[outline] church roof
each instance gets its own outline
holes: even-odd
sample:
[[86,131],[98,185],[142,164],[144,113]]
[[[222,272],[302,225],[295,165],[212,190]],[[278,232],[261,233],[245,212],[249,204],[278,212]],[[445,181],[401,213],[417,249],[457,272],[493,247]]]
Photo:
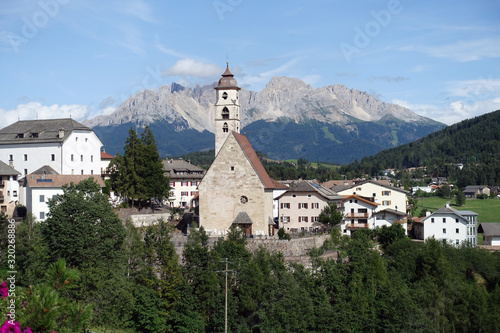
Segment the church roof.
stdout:
[[217,90],[226,90],[231,89],[236,90],[240,90],[240,88],[238,87],[236,79],[234,79],[234,75],[231,73],[227,64],[226,70],[225,71],[222,75],[222,77],[219,81],[217,87],[214,88]]
[[250,162],[263,184],[266,188],[271,189],[282,188],[281,185],[286,186],[282,184],[271,179],[267,172],[263,166],[248,140],[245,136],[235,132],[232,133]]
[[[73,130],[80,130],[93,131],[88,127],[70,118],[64,119],[25,120],[14,123],[0,130],[0,144],[36,143],[39,142],[63,142]],[[64,130],[64,134],[62,138],[59,137],[59,130]]]
[[253,224],[252,220],[251,219],[247,213],[243,211],[244,212],[239,212],[237,216],[233,222],[233,224]]

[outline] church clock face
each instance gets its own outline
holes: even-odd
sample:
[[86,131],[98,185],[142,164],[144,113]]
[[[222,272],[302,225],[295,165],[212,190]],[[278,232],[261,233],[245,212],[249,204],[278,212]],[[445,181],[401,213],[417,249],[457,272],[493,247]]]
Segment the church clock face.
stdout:
[[248,203],[248,198],[245,196],[241,196],[240,201],[243,205],[244,204]]

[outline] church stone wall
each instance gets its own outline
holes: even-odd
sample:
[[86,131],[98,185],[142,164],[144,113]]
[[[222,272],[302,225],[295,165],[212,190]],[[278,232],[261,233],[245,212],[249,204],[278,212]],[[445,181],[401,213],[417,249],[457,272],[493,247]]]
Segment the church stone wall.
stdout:
[[[265,191],[263,184],[237,141],[233,135],[229,135],[218,155],[199,186],[200,206],[200,225],[204,227],[206,231],[212,235],[223,235],[230,227],[232,223],[240,212],[246,212],[252,221],[252,235],[268,235],[268,219],[272,220],[273,206],[272,190]],[[242,203],[242,197],[246,197],[247,203]]]

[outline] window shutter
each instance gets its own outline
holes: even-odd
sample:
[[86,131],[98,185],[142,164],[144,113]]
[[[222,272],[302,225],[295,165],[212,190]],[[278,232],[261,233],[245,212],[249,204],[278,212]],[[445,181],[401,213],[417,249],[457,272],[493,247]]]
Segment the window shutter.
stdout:
[[298,209],[301,209],[301,205],[302,204],[298,203]]
[[305,222],[308,222],[308,217],[306,215],[305,219]]
[[282,209],[283,209],[284,206],[282,202],[280,205],[281,210]]
[[[308,209],[308,203],[305,203],[305,209]],[[307,222],[307,217],[306,220]]]

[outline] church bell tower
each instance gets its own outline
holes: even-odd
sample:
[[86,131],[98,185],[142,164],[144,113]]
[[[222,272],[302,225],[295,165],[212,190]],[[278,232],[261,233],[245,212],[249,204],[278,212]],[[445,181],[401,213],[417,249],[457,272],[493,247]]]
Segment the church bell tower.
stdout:
[[239,112],[240,108],[239,101],[239,88],[233,74],[229,71],[228,62],[226,69],[218,83],[217,87],[215,87],[216,93],[215,116],[215,155],[216,157],[229,134],[233,131],[240,134],[240,121]]

